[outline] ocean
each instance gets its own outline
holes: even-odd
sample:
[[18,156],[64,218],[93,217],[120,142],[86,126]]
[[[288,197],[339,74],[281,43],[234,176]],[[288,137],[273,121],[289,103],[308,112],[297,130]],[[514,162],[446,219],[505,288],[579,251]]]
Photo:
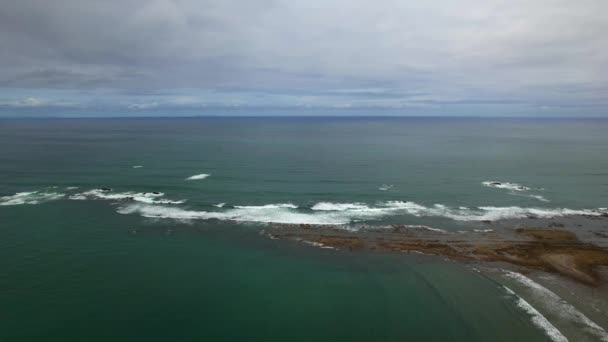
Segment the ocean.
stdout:
[[397,224],[420,225],[451,231],[482,229],[487,221],[571,215],[602,215],[608,204],[608,119],[459,118],[212,117],[204,118],[70,119],[0,119],[0,270],[0,340],[7,341],[185,341],[202,340],[225,341],[536,341],[601,340],[606,327],[603,313],[590,313],[580,306],[575,308],[593,319],[602,331],[584,335],[578,331],[582,323],[552,321],[551,307],[534,305],[539,296],[525,296],[527,280],[511,275],[489,277],[469,265],[424,255],[323,249],[292,241],[272,240],[263,234],[265,227],[274,223],[336,225],[355,230],[360,226]]

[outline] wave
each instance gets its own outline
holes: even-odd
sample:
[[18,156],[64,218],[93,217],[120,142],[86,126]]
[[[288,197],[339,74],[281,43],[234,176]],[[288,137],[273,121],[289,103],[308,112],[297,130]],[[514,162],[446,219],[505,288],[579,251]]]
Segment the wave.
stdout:
[[539,195],[529,195],[528,197],[532,198],[545,202],[549,202],[551,201],[547,199],[543,196]]
[[[139,214],[146,217],[169,218],[183,220],[202,219],[200,220],[212,219],[269,223],[302,224],[331,225],[341,225],[368,220],[375,220],[394,215],[411,215],[419,217],[441,217],[459,221],[478,221],[536,217],[546,218],[550,217],[572,215],[591,215],[595,216],[604,215],[605,211],[591,210],[552,209],[509,207],[452,208],[439,204],[429,207],[412,202],[389,201],[373,207],[362,203],[342,203],[320,202],[309,208],[302,208],[290,203],[269,204],[257,206],[248,206],[238,205],[222,211],[207,211],[187,210],[173,207],[132,205],[122,207],[119,213],[128,214]],[[162,204],[155,200],[139,201],[145,204]]]
[[497,188],[510,190],[513,191],[524,191],[531,190],[531,188],[515,183],[508,182],[490,181],[485,181],[481,183],[485,186]]
[[141,165],[136,165],[134,166],[131,167],[135,169],[139,168],[143,168],[143,166]]
[[508,182],[488,181],[481,182],[484,186],[497,188],[502,189],[510,190],[509,194],[514,195],[532,198],[540,201],[547,202],[551,202],[543,196],[534,194],[529,194],[525,192],[532,190],[544,190],[541,188],[532,188],[515,183]]
[[577,326],[581,326],[583,331],[594,336],[602,341],[608,342],[608,332],[591,320],[581,312],[558,296],[558,295],[529,278],[516,272],[506,271],[505,275],[523,285],[532,292],[534,298],[542,301],[542,305],[554,315]]
[[378,190],[383,191],[388,191],[393,189],[394,187],[394,185],[390,184],[384,184],[378,188]]
[[109,189],[95,189],[72,195],[67,198],[74,200],[99,199],[102,200],[127,200],[151,204],[181,204],[185,202],[185,200],[173,200],[163,199],[164,193],[158,192],[145,192],[141,193],[129,192],[122,192],[116,193]]
[[547,218],[559,216],[576,215],[584,215],[599,216],[607,213],[603,210],[595,209],[591,210],[587,209],[577,210],[565,208],[546,209],[542,208],[524,208],[515,206],[507,207],[498,207],[488,206],[472,208],[466,207],[453,208],[440,204],[436,204],[430,207],[418,204],[414,202],[392,201],[378,204],[376,207],[371,207],[365,204],[359,203],[340,203],[320,202],[311,207],[312,210],[335,211],[349,212],[355,214],[361,214],[383,216],[394,214],[407,214],[419,217],[442,217],[452,219],[458,221],[492,221],[504,219],[512,219],[532,217],[539,218]]
[[31,205],[60,199],[64,197],[64,194],[52,192],[45,192],[34,191],[30,192],[19,192],[13,195],[6,196],[0,197],[0,206],[22,205],[26,204]]
[[350,218],[344,215],[337,213],[307,213],[299,212],[290,204],[275,204],[260,206],[244,206],[236,207],[223,211],[203,211],[187,210],[179,208],[156,205],[140,204],[131,204],[119,208],[118,212],[122,214],[138,214],[144,217],[153,218],[166,218],[180,220],[207,220],[211,219],[246,222],[271,223],[298,224],[333,225],[342,225],[350,222]]
[[201,180],[206,178],[210,176],[210,174],[198,174],[186,178],[186,180]]
[[[428,206],[409,201],[395,201],[379,202],[373,205],[359,202],[345,203],[324,202],[317,203],[308,207],[302,207],[292,203],[267,204],[254,206],[250,205],[236,205],[232,207],[225,207],[225,202],[212,205],[224,211],[190,211],[186,210],[187,214],[177,213],[178,218],[185,216],[198,219],[215,218],[242,221],[340,225],[369,220],[375,220],[390,216],[409,215],[420,217],[436,217],[445,218],[457,221],[495,221],[507,219],[536,218],[546,218],[575,215],[600,216],[608,216],[608,208],[592,209],[546,208],[512,206],[506,207],[483,206],[479,207],[451,207],[440,204]],[[174,200],[164,198],[165,194],[161,192],[116,192],[109,188],[100,188],[78,193],[70,192],[65,194],[54,192],[33,191],[29,192],[21,192],[11,196],[0,197],[0,205],[34,204],[66,197],[71,200],[106,200],[126,202],[135,202],[154,205],[173,204],[183,204],[186,200]],[[140,210],[147,215],[156,215],[151,213],[152,207]]]
[[367,209],[370,208],[366,205],[361,203],[338,203],[324,202],[320,202],[311,207],[312,210],[329,211],[335,211],[358,210]]
[[568,340],[562,333],[545,318],[542,314],[526,301],[522,298],[518,296],[512,290],[505,286],[503,287],[510,295],[515,297],[517,306],[522,309],[531,316],[531,320],[534,325],[541,329],[549,336],[552,341],[559,342],[567,342]]
[[241,209],[276,209],[283,208],[296,209],[299,207],[295,205],[290,203],[286,203],[284,204],[270,204],[258,206],[234,206],[234,208]]

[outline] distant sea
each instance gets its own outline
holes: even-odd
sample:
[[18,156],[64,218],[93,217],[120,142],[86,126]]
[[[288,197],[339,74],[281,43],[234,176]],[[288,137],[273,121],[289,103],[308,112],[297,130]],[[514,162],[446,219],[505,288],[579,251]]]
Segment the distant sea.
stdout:
[[335,224],[356,230],[358,225],[417,224],[453,231],[479,229],[485,221],[569,215],[599,215],[608,208],[608,119],[451,118],[258,118],[29,119],[0,119],[0,340],[11,341],[440,341],[535,341],[560,340],[519,298],[495,281],[467,266],[433,257],[320,249],[288,241],[272,240],[261,234],[269,223]]

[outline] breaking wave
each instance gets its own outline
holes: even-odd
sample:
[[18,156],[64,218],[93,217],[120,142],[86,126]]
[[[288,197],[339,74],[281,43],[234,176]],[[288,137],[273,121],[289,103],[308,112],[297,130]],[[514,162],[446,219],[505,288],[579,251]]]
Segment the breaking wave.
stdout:
[[546,218],[575,215],[598,216],[608,216],[608,208],[592,209],[546,208],[513,206],[507,207],[483,206],[478,207],[448,206],[442,204],[424,205],[410,201],[390,201],[371,204],[356,202],[349,203],[319,202],[313,205],[305,206],[289,203],[257,205],[240,205],[228,206],[223,203],[209,205],[214,210],[206,211],[189,210],[161,206],[183,204],[186,200],[166,199],[163,192],[117,192],[110,188],[99,188],[81,192],[71,192],[63,193],[38,191],[20,192],[10,196],[0,197],[0,205],[38,204],[43,202],[65,198],[72,200],[106,200],[128,204],[141,203],[149,206],[121,207],[121,212],[138,213],[144,216],[183,219],[213,219],[243,221],[282,223],[340,225],[369,220],[376,220],[391,216],[409,215],[417,217],[437,217],[460,221],[495,221],[507,219],[536,218]]
[[64,197],[64,194],[52,192],[45,192],[33,191],[31,192],[20,192],[13,195],[0,197],[0,206],[22,205],[25,204],[31,205],[60,199]]
[[534,325],[541,329],[549,336],[552,341],[559,342],[566,342],[569,340],[536,309],[526,301],[513,292],[512,290],[505,286],[503,287],[507,292],[510,295],[516,298],[516,302],[517,306],[531,316],[531,320]]
[[546,202],[550,202],[548,199],[540,195],[526,193],[529,191],[534,190],[544,190],[541,188],[532,188],[515,183],[508,182],[488,181],[481,182],[484,186],[502,189],[509,190],[509,194],[514,195],[532,198],[541,201]]
[[370,209],[367,205],[360,203],[338,203],[324,202],[320,202],[311,207],[312,210],[329,211],[340,211],[355,210]]
[[497,188],[510,190],[513,191],[524,191],[531,190],[531,188],[515,183],[507,182],[489,181],[485,181],[481,183],[485,186]]
[[167,218],[181,220],[206,220],[211,219],[246,222],[273,223],[298,224],[335,225],[346,224],[350,222],[350,218],[339,213],[306,213],[297,211],[295,206],[288,204],[275,204],[259,206],[235,206],[234,208],[223,211],[203,211],[187,210],[179,208],[156,205],[138,204],[131,204],[119,208],[118,212],[122,214],[138,214],[145,217],[152,218]]
[[163,199],[164,193],[158,192],[144,192],[140,193],[130,192],[114,192],[110,189],[94,189],[92,190],[72,195],[67,197],[72,200],[85,200],[89,199],[108,200],[127,200],[151,204],[180,204],[185,202],[185,200],[173,200]]
[[[320,202],[308,208],[302,208],[290,203],[271,204],[256,206],[235,206],[229,209],[220,207],[224,211],[200,211],[154,205],[139,205],[135,204],[122,207],[119,212],[125,214],[139,214],[146,217],[169,218],[183,220],[202,219],[200,220],[212,219],[272,223],[335,225],[340,225],[367,220],[375,220],[394,215],[411,215],[419,217],[441,217],[459,221],[479,221],[534,217],[546,218],[550,217],[572,215],[588,215],[597,216],[604,215],[606,211],[596,210],[577,210],[561,208],[551,209],[511,207],[486,207],[468,208],[464,207],[452,208],[439,204],[429,207],[412,202],[389,201],[372,206],[361,203],[342,203]],[[147,204],[160,204],[141,201]]]
[[585,315],[570,304],[565,301],[555,293],[539,284],[531,279],[521,274],[514,272],[506,271],[505,275],[510,278],[515,280],[530,290],[534,298],[541,301],[543,307],[554,315],[565,321],[568,321],[576,326],[580,326],[583,331],[597,338],[602,341],[608,341],[608,332],[591,320]]
[[210,176],[210,174],[198,174],[186,178],[186,180],[201,180],[206,178]]
[[384,184],[378,188],[378,190],[383,191],[389,191],[393,189],[394,189],[394,185],[390,184]]
[[604,210],[597,209],[589,210],[585,209],[579,210],[564,208],[547,209],[543,208],[524,208],[515,206],[507,207],[498,207],[488,206],[472,208],[464,207],[453,208],[440,204],[436,204],[432,206],[426,206],[409,201],[405,202],[401,201],[391,201],[382,203],[374,207],[369,206],[361,203],[339,203],[321,202],[316,204],[311,208],[312,210],[333,211],[338,211],[356,214],[383,216],[393,214],[407,214],[420,217],[442,217],[460,221],[492,221],[504,219],[511,219],[532,217],[539,218],[547,218],[559,216],[576,215],[584,215],[599,216],[605,214]]

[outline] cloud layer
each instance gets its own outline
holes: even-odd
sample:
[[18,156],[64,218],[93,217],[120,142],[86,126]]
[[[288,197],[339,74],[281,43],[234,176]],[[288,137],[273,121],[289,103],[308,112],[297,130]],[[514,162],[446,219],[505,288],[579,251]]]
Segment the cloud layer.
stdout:
[[388,110],[397,114],[474,115],[599,115],[608,114],[608,44],[606,40],[608,2],[601,0],[538,0],[533,2],[521,0],[405,1],[326,0],[290,1],[268,0],[235,1],[227,0],[86,1],[80,0],[22,0],[4,1],[0,15],[0,86],[0,112],[7,114],[26,108],[78,108],[80,113],[102,109],[130,112],[185,109],[196,112],[211,108],[253,108],[359,110],[370,115]]

